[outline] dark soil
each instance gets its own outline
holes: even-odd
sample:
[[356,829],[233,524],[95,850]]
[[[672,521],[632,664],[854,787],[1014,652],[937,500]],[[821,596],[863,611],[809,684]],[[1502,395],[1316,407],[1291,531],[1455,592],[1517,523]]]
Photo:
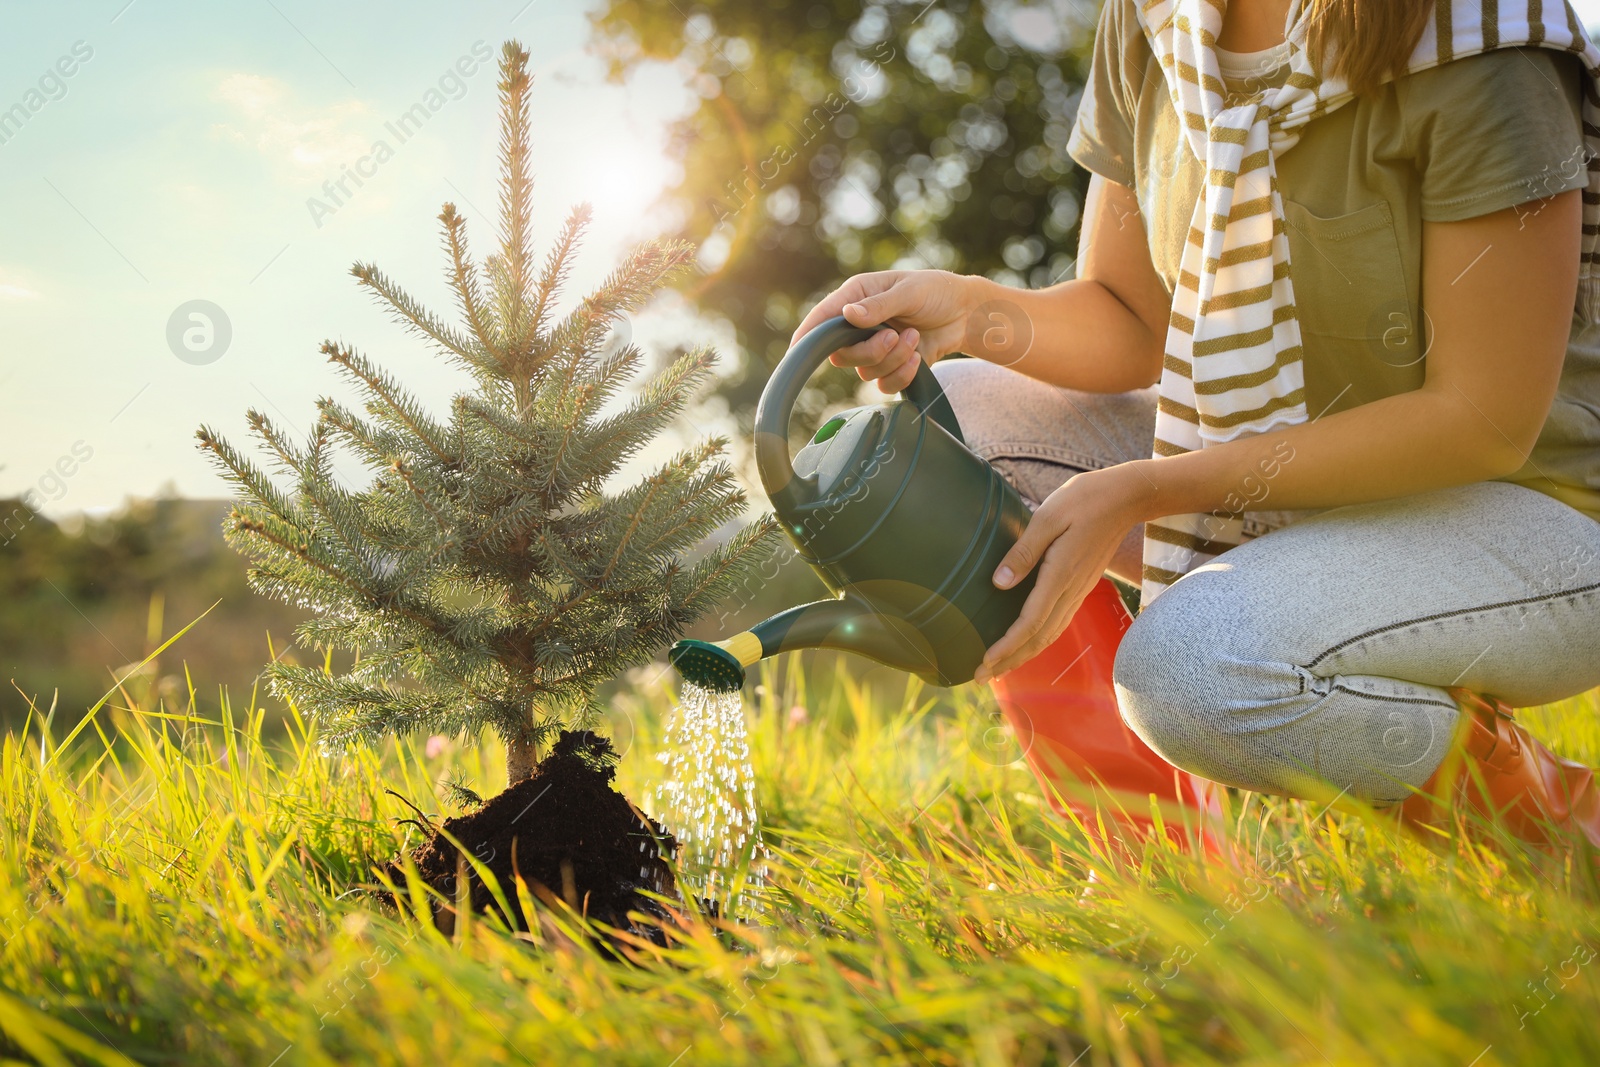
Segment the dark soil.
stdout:
[[[678,899],[678,890],[667,858],[676,850],[675,839],[612,787],[617,756],[608,739],[587,731],[566,731],[528,778],[516,783],[471,813],[446,820],[441,828],[495,875],[513,913],[506,918],[517,929],[529,928],[513,886],[519,875],[537,900],[564,900],[572,909],[602,923],[663,944],[660,928],[628,919],[629,910],[667,920],[663,905],[639,893],[641,889]],[[452,904],[435,904],[434,922],[448,934],[454,927],[458,880],[464,869],[474,912],[500,908],[478,873],[463,863],[455,845],[437,831],[411,855],[422,878]],[[404,872],[397,862],[387,872],[397,885],[403,884]]]

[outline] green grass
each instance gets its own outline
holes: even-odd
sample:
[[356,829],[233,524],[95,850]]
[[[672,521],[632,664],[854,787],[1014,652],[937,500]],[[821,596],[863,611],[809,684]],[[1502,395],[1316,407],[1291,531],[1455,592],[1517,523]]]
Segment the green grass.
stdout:
[[[560,918],[520,936],[479,920],[446,939],[405,912],[386,912],[351,888],[410,839],[392,789],[437,812],[436,783],[449,772],[492,792],[501,752],[458,744],[428,760],[418,743],[323,755],[302,723],[290,722],[287,740],[263,741],[263,713],[216,710],[210,721],[113,703],[63,748],[41,743],[38,727],[4,740],[0,896],[6,939],[0,962],[0,1021],[15,1062],[258,1064],[872,1064],[1511,1064],[1600,1062],[1600,914],[1588,868],[1458,843],[1431,851],[1377,816],[1255,796],[1235,798],[1228,858],[1194,859],[1155,846],[1130,865],[1096,854],[1078,829],[1048,814],[1025,767],[990,765],[968,748],[978,710],[962,690],[942,700],[913,683],[897,701],[871,696],[842,673],[804,687],[805,674],[766,671],[749,710],[761,808],[782,863],[766,893],[765,925],[720,934],[696,921],[680,946],[630,966],[604,961]],[[669,681],[641,674],[616,700],[622,788],[643,796]],[[1600,709],[1594,695],[1527,716],[1565,754],[1600,762]]]

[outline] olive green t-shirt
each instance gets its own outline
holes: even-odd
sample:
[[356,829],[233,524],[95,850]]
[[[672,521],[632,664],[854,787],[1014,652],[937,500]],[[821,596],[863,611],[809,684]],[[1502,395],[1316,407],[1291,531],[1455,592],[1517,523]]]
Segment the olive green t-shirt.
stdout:
[[[1420,307],[1422,222],[1467,219],[1586,187],[1588,161],[1580,120],[1582,66],[1577,56],[1550,50],[1506,48],[1458,60],[1402,77],[1311,122],[1275,165],[1284,204],[1310,416],[1335,412],[1421,387],[1426,363]],[[1136,0],[1106,0],[1099,23],[1091,67],[1067,150],[1081,166],[1136,192],[1154,265],[1171,293],[1205,172],[1182,133],[1163,74],[1137,21]],[[1600,520],[1600,326],[1575,313],[1557,398],[1528,465],[1507,479],[1555,496]],[[1282,84],[1287,66],[1260,75],[1264,85]],[[1230,81],[1229,87],[1244,92],[1256,87]]]

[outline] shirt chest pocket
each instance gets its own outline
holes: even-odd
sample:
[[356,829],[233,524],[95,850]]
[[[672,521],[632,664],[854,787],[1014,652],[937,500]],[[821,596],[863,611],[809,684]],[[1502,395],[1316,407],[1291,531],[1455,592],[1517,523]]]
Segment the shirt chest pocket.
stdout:
[[1303,334],[1383,347],[1399,340],[1395,331],[1411,327],[1406,280],[1390,206],[1382,201],[1338,217],[1321,218],[1295,202],[1284,201],[1297,313]]

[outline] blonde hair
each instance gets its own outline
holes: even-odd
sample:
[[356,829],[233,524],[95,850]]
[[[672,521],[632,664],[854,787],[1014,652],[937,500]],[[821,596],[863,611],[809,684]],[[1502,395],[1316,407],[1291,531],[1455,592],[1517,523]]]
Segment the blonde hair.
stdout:
[[1435,0],[1309,0],[1306,46],[1321,72],[1342,77],[1357,95],[1368,93],[1388,78],[1401,75],[1435,9]]

